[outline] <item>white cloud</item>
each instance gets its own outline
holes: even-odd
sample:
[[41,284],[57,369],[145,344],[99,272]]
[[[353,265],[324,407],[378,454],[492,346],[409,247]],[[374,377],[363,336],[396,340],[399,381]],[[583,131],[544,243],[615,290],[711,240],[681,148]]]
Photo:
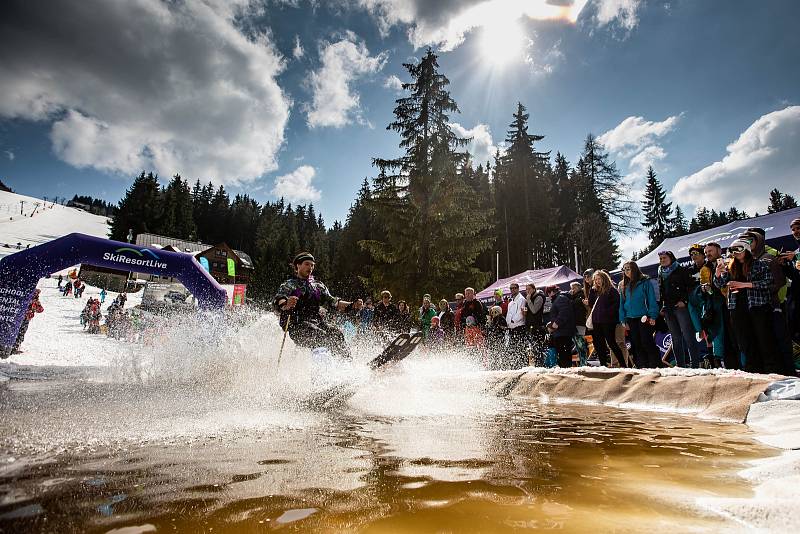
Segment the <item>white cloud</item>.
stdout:
[[310,74],[309,83],[313,91],[312,103],[308,110],[308,123],[311,128],[327,126],[342,127],[356,120],[363,123],[360,113],[360,98],[351,86],[355,80],[367,74],[374,73],[382,69],[387,60],[387,53],[383,52],[374,57],[370,55],[365,43],[357,38],[352,32],[348,32],[346,38],[334,43],[324,43],[320,51],[322,62],[320,69]]
[[234,21],[250,14],[250,1],[233,2],[207,1],[167,3],[156,0],[132,0],[124,2],[54,0],[45,7],[24,1],[0,19],[0,74],[4,87],[0,94],[0,116],[52,123],[50,135],[56,155],[71,165],[129,174],[152,168],[164,177],[177,172],[189,178],[211,179],[224,183],[246,183],[277,167],[275,157],[282,144],[291,103],[275,80],[283,68],[282,59],[266,34],[241,34]]
[[632,157],[646,146],[654,144],[654,141],[672,131],[683,115],[679,114],[658,122],[649,121],[640,116],[629,116],[614,128],[598,136],[597,140],[610,151],[615,152],[624,157]]
[[715,162],[693,174],[679,179],[672,191],[672,198],[680,203],[695,206],[703,206],[713,209],[726,209],[733,205],[752,214],[757,211],[763,212],[768,202],[769,191],[774,188],[796,196],[800,190],[800,120],[800,106],[790,106],[783,109],[769,113],[759,118],[741,134],[737,140],[727,146],[727,155],[720,161]]
[[15,157],[15,153],[11,150],[5,150],[5,154],[9,161],[14,161]]
[[321,198],[321,192],[315,188],[312,182],[316,174],[314,167],[308,165],[304,165],[299,167],[294,171],[288,174],[277,177],[273,188],[270,193],[277,197],[281,197],[290,202],[301,202],[316,201]]
[[385,80],[383,84],[385,88],[388,88],[396,92],[402,91],[402,82],[398,76],[394,75],[389,75]]
[[649,166],[655,166],[656,163],[665,159],[667,155],[666,151],[661,146],[655,145],[644,147],[644,148],[630,159],[629,164],[629,168],[634,174],[641,175],[645,174]]
[[639,231],[630,235],[621,235],[617,236],[617,242],[623,261],[629,260],[636,253],[649,246],[650,240],[646,232],[644,231]]
[[563,62],[565,58],[564,54],[560,49],[561,41],[560,39],[544,52],[535,50],[535,44],[533,40],[528,40],[524,56],[524,61],[531,69],[531,73],[536,76],[544,76],[552,73],[557,65]]
[[385,36],[393,26],[407,26],[408,39],[417,48],[435,44],[447,52],[461,45],[469,31],[492,24],[511,24],[520,19],[541,20],[560,20],[575,23],[587,5],[594,6],[591,21],[594,25],[605,26],[616,20],[623,28],[632,29],[637,23],[636,13],[640,0],[586,0],[364,0],[350,0],[366,10],[377,20],[380,31]]
[[304,55],[304,50],[301,44],[300,40],[299,35],[295,35],[295,45],[292,52],[294,59],[301,59]]
[[599,26],[605,26],[615,21],[623,28],[627,30],[633,29],[638,23],[638,18],[637,11],[642,0],[593,0],[596,8],[595,20]]
[[485,166],[486,162],[493,159],[497,148],[494,144],[490,130],[488,126],[484,124],[479,124],[470,129],[464,127],[457,123],[450,123],[450,126],[456,135],[463,138],[472,138],[467,148],[472,156],[473,165],[483,164]]

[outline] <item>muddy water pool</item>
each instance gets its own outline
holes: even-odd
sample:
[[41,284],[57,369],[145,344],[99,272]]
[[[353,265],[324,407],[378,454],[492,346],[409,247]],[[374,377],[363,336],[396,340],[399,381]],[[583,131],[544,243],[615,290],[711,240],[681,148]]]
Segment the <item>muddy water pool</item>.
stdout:
[[0,436],[0,532],[264,532],[272,530],[338,532],[501,532],[535,530],[618,532],[729,532],[745,528],[714,512],[713,498],[752,496],[752,488],[735,474],[752,459],[775,455],[776,451],[756,443],[744,425],[706,421],[676,414],[571,404],[528,404],[470,394],[453,405],[452,399],[431,396],[418,406],[401,397],[388,400],[375,388],[334,411],[304,410],[295,405],[260,404],[251,397],[232,404],[214,396],[115,385],[68,383],[13,384],[0,389],[0,403],[4,412]]

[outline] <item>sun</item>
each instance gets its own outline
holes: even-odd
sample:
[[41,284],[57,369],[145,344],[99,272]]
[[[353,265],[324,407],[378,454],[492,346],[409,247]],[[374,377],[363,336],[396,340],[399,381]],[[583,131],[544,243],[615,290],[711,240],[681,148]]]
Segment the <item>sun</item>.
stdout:
[[524,47],[525,37],[518,19],[510,17],[497,16],[486,22],[482,29],[480,44],[482,56],[494,66],[503,66],[521,57]]

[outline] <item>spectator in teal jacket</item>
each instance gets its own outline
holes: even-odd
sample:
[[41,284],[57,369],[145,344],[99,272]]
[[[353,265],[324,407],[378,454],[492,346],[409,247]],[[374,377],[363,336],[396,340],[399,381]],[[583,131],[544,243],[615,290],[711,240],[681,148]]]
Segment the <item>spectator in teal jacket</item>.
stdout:
[[631,341],[635,354],[635,363],[638,368],[658,368],[661,358],[653,337],[655,330],[655,323],[659,313],[658,305],[653,285],[648,276],[642,274],[637,264],[630,260],[623,265],[623,278],[620,284],[620,300],[619,319],[629,332]]

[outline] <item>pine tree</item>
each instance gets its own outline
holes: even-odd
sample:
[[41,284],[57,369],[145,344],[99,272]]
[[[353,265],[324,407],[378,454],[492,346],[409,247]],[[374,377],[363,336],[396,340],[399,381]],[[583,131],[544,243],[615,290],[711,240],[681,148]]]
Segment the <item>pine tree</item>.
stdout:
[[161,235],[183,239],[188,239],[196,235],[196,228],[193,217],[192,200],[188,184],[177,173],[162,192],[162,209],[157,230]]
[[770,191],[769,200],[769,205],[767,209],[767,213],[776,213],[784,210],[798,207],[796,199],[790,195],[781,193],[777,188]]
[[413,81],[402,85],[410,94],[397,100],[394,112],[395,120],[386,127],[401,134],[400,147],[406,152],[398,158],[372,160],[381,172],[375,180],[375,190],[371,204],[386,234],[386,239],[362,242],[379,266],[372,272],[372,282],[377,286],[395,284],[416,300],[422,292],[448,294],[465,284],[481,285],[488,279],[488,273],[478,271],[473,265],[479,254],[489,247],[489,238],[481,239],[480,235],[489,225],[490,212],[480,209],[474,198],[474,193],[457,173],[466,156],[459,149],[469,141],[458,137],[452,132],[450,115],[459,109],[447,90],[450,81],[438,70],[437,56],[429,49],[417,64],[404,64]]
[[129,229],[133,231],[134,240],[139,233],[148,232],[153,232],[157,229],[161,215],[162,195],[157,176],[151,172],[147,174],[143,171],[134,181],[119,204],[116,212],[110,221],[110,238],[119,241],[127,241]]
[[643,227],[647,229],[651,250],[659,245],[669,234],[669,229],[672,212],[672,204],[666,201],[666,194],[662,186],[657,178],[652,166],[649,165],[646,178],[645,200],[643,204],[644,216]]
[[495,238],[500,244],[501,252],[507,259],[509,275],[532,267],[534,252],[541,253],[553,238],[548,225],[534,224],[535,221],[552,219],[549,184],[549,153],[535,151],[534,143],[544,139],[543,135],[531,134],[528,130],[529,115],[519,102],[505,140],[508,147],[504,155],[500,158],[495,167],[495,210],[502,218],[503,232]]
[[[578,169],[587,181],[586,188],[586,193],[594,195],[594,201],[609,222],[613,231],[619,233],[626,233],[634,229],[632,217],[632,204],[623,185],[621,176],[616,166],[602,146],[592,134],[588,134],[585,142]],[[584,199],[585,204],[588,199]]]
[[208,224],[206,238],[208,244],[215,245],[225,241],[229,226],[229,217],[230,199],[223,186],[221,184],[211,200],[208,211],[206,224]]
[[674,215],[670,220],[669,229],[669,237],[675,237],[687,234],[688,232],[688,222],[680,206],[676,205]]

